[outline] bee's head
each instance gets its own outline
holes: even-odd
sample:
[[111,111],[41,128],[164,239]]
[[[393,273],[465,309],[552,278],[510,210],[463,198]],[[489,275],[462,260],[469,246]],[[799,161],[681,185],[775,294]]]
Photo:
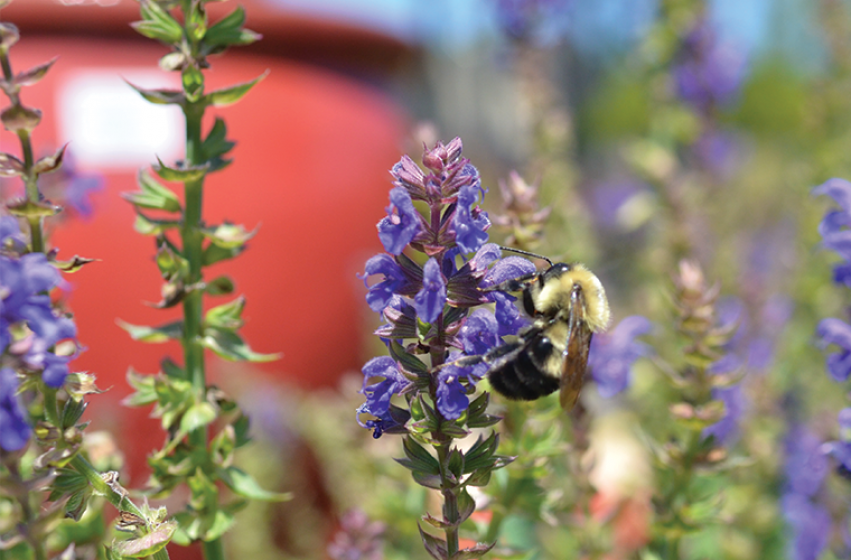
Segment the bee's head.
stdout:
[[539,280],[542,285],[551,279],[555,279],[572,270],[573,269],[573,265],[565,263],[556,263],[551,266],[540,274]]

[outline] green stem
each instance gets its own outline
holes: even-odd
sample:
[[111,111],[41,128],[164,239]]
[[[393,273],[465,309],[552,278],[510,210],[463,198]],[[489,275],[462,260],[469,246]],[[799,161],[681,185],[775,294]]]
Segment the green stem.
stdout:
[[205,560],[224,560],[225,557],[223,545],[221,539],[217,539],[212,541],[204,542],[203,545],[204,556]]
[[440,467],[441,483],[441,493],[444,499],[443,512],[445,520],[448,524],[445,531],[448,558],[452,558],[459,551],[459,544],[458,523],[459,519],[458,502],[455,485],[450,481],[446,475],[445,468],[448,463],[447,457],[449,449],[450,440],[436,447]]

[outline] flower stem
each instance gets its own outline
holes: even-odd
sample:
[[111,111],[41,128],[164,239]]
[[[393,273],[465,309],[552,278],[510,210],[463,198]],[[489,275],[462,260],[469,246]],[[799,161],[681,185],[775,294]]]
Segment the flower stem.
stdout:
[[440,467],[441,483],[441,493],[444,499],[443,512],[444,519],[447,524],[445,532],[447,547],[447,557],[451,558],[459,551],[459,545],[458,524],[459,520],[458,501],[456,491],[456,484],[448,479],[447,472],[449,444],[452,439],[446,438],[446,441],[436,447]]

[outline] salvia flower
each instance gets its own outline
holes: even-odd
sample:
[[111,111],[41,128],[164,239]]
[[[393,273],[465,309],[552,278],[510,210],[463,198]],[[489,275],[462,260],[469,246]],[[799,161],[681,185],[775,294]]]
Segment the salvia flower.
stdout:
[[791,558],[795,560],[816,560],[827,546],[831,529],[831,518],[825,507],[819,503],[818,496],[828,472],[828,465],[823,446],[817,437],[804,427],[798,426],[790,430],[786,438],[786,459],[785,468],[786,482],[781,504],[784,517],[792,530],[792,534],[788,546]]
[[[73,356],[59,356],[53,350],[60,341],[76,338],[76,326],[72,320],[56,312],[48,294],[53,288],[63,286],[61,275],[42,253],[31,253],[18,256],[11,251],[0,255],[0,344],[6,352],[10,352],[10,345],[15,342],[14,352],[28,368],[42,372],[42,378],[48,386],[57,388],[62,385],[69,371],[67,364]],[[14,239],[16,235],[9,221],[5,219],[0,221],[5,239]],[[12,332],[18,332],[24,325],[30,333],[22,339],[14,337]]]
[[[462,155],[462,142],[457,138],[447,145],[439,144],[423,154],[424,171],[406,155],[391,170],[395,186],[390,192],[389,214],[378,223],[379,235],[386,252],[368,259],[362,277],[368,287],[367,302],[372,310],[381,313],[386,321],[375,333],[385,340],[407,344],[404,351],[416,356],[428,354],[434,368],[428,389],[430,398],[445,419],[459,419],[469,404],[469,397],[485,369],[483,364],[462,366],[446,364],[463,356],[480,355],[501,342],[501,335],[516,334],[525,323],[508,293],[484,289],[535,271],[533,263],[515,256],[504,258],[498,245],[487,243],[490,221],[479,205],[485,193],[477,170]],[[405,394],[409,398],[426,390],[426,382],[411,385],[421,372],[413,371],[395,355],[372,359],[363,369],[366,401],[357,413],[361,425],[375,430],[374,436],[399,429],[402,417],[390,404],[390,396]],[[495,304],[495,311],[473,308]],[[424,213],[412,203],[416,200],[423,204]],[[376,418],[367,420],[366,413]]]
[[6,451],[17,451],[25,446],[31,434],[31,429],[27,421],[27,416],[17,395],[18,385],[18,380],[16,372],[9,368],[1,368],[0,373],[0,448]]
[[732,100],[741,86],[745,73],[747,62],[740,49],[736,49],[732,44],[720,41],[713,25],[706,18],[699,18],[683,40],[681,50],[674,64],[673,73],[678,95],[685,101],[703,112],[714,106],[726,104]]
[[633,364],[639,357],[651,355],[652,350],[648,345],[635,338],[649,333],[652,329],[651,321],[642,316],[631,316],[624,318],[610,333],[594,335],[589,356],[589,366],[600,395],[605,398],[610,398],[623,391],[630,385],[630,372]]

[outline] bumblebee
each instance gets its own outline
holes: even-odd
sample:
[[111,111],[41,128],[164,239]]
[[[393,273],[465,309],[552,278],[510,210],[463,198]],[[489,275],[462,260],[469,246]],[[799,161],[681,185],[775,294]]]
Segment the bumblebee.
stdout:
[[560,390],[560,403],[565,410],[571,409],[577,401],[583,382],[593,333],[606,331],[610,320],[610,310],[603,285],[595,275],[582,264],[553,263],[550,259],[535,254],[508,248],[503,249],[543,259],[549,264],[549,268],[489,287],[484,291],[522,291],[522,304],[525,311],[533,320],[532,324],[519,332],[516,339],[499,345],[466,363],[483,362],[488,365],[487,376],[494,390],[510,399],[533,400]]

